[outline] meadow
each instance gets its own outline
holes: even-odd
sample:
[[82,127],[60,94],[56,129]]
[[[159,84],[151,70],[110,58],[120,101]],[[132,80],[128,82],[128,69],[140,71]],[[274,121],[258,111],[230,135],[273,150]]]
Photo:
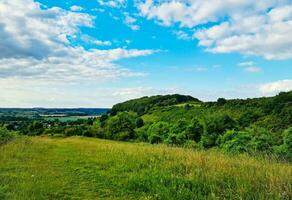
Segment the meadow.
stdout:
[[275,159],[260,157],[253,157],[246,155],[226,155],[215,150],[199,151],[185,148],[171,147],[161,144],[154,145],[142,143],[131,143],[81,137],[55,138],[44,137],[26,137],[22,136],[0,146],[0,199],[34,200],[51,199],[175,199],[265,199],[292,199],[292,163],[279,162]]

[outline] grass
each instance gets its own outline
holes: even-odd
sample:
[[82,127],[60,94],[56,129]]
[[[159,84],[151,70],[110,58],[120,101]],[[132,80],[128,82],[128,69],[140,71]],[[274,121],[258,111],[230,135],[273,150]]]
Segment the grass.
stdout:
[[22,137],[0,147],[0,199],[40,200],[45,199],[162,199],[170,200],[175,199],[274,199],[292,199],[292,165],[287,163],[278,163],[274,161],[261,158],[252,158],[244,155],[238,156],[229,156],[213,151],[195,151],[187,149],[173,148],[157,145],[126,143],[95,139],[75,137],[65,138],[34,137],[30,138]]
[[62,122],[72,121],[76,121],[80,119],[84,119],[87,120],[89,118],[96,118],[100,116],[95,115],[97,116],[68,116],[56,117],[55,116],[53,117],[48,116],[44,118],[47,120],[58,120]]

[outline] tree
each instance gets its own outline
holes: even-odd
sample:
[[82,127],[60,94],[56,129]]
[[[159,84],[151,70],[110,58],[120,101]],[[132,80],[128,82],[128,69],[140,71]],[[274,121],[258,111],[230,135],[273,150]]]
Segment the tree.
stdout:
[[292,160],[292,127],[287,128],[289,129],[284,130],[283,135],[283,144],[277,147],[276,148],[276,153],[277,153],[285,157],[290,160]]
[[198,119],[194,118],[192,121],[192,124],[187,127],[185,131],[186,136],[188,140],[193,140],[197,142],[199,142],[204,131],[204,127],[203,126]]
[[159,143],[163,141],[166,137],[170,131],[170,125],[168,123],[164,122],[159,122],[152,124],[149,128],[147,132],[148,134],[148,138],[149,142],[153,144],[154,143]]
[[137,118],[135,122],[136,126],[136,128],[141,128],[144,124],[144,123],[143,119],[139,117],[140,118]]
[[205,129],[206,129],[203,135],[202,136],[201,143],[203,147],[208,148],[215,146],[216,146],[216,142],[220,134],[221,136],[225,131],[235,129],[237,128],[237,122],[230,117],[231,116],[224,114],[226,115],[219,115],[210,117],[206,119],[205,124],[206,124]]
[[135,121],[135,116],[132,114],[126,112],[123,112],[119,113],[115,116],[108,119],[106,123],[106,133],[107,137],[111,139],[122,140],[126,140],[133,139],[134,137],[134,130],[136,126]]
[[226,99],[222,98],[218,98],[217,101],[218,106],[219,105],[223,105],[227,102]]

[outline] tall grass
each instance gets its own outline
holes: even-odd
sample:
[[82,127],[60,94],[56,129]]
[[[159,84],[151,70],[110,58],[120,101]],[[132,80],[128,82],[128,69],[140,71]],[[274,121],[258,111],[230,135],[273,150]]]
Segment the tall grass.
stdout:
[[60,138],[34,137],[32,138],[19,138],[7,144],[0,146],[0,199],[93,199],[206,199],[292,199],[292,165],[287,163],[279,163],[273,160],[252,158],[245,155],[236,156],[228,156],[215,151],[195,151],[187,149],[165,147],[161,145],[137,144],[76,137],[64,139]]

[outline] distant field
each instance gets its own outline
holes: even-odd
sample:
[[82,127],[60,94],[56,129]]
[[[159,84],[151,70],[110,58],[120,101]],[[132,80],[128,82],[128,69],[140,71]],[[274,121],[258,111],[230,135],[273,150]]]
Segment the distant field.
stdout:
[[58,138],[38,137],[26,138],[22,137],[0,147],[0,199],[19,199],[23,200],[60,199],[171,199],[261,199],[292,199],[292,165],[261,159],[257,159],[246,156],[229,156],[213,151],[206,151],[202,152],[178,148],[170,148],[165,146],[145,144],[126,143],[95,139],[74,137],[68,138]]
[[83,119],[94,118],[101,117],[98,115],[94,115],[96,116],[45,116],[44,115],[45,119],[50,120],[55,120],[59,119],[58,120],[66,122],[67,121],[75,121],[79,119]]

